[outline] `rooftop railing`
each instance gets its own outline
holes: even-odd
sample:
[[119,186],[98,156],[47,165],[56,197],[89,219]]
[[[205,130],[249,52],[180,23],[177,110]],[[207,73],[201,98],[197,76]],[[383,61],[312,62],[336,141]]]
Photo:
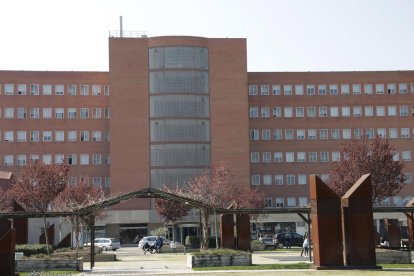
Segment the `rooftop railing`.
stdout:
[[144,31],[128,31],[122,30],[124,31],[116,30],[110,30],[109,33],[109,37],[116,37],[135,38],[147,38],[148,36],[146,32]]

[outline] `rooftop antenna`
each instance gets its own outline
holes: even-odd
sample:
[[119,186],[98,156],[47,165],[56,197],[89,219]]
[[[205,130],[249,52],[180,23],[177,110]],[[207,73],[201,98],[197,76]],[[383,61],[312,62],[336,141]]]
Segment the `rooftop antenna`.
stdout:
[[122,16],[120,16],[120,36],[122,39],[123,35],[123,25]]

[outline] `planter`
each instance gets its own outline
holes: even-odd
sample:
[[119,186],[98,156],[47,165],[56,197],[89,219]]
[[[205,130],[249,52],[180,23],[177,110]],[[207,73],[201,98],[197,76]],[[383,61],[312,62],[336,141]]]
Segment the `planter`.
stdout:
[[187,254],[187,267],[193,268],[194,267],[201,267],[224,266],[245,266],[252,265],[252,257],[250,253],[243,254],[236,254],[214,255],[210,254],[202,255],[197,255]]
[[73,259],[67,260],[63,259],[49,260],[36,260],[28,259],[16,260],[16,271],[21,272],[43,271],[52,270],[68,270],[83,271],[83,258]]
[[407,264],[411,263],[411,251],[409,250],[391,250],[384,249],[380,250],[376,250],[376,260],[377,264],[397,264],[395,263],[403,264]]

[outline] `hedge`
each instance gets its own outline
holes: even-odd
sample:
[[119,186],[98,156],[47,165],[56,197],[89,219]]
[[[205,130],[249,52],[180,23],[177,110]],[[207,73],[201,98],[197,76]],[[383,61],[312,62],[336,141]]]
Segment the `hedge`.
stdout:
[[[200,248],[200,237],[198,236],[186,236],[185,241],[185,246],[193,248]],[[215,236],[210,236],[209,239],[209,248],[215,248],[216,246],[216,241]],[[218,237],[219,245],[220,243],[220,237]]]
[[[24,256],[26,256],[28,257],[32,255],[45,254],[47,254],[47,248],[46,244],[17,244],[15,247],[15,251],[18,252],[23,252]],[[49,245],[49,249],[52,253],[54,249],[53,246]]]

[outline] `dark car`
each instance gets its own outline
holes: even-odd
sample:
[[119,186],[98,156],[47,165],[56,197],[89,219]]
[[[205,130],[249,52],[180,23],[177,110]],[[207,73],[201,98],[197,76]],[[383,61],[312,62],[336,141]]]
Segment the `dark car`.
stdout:
[[[273,242],[277,247],[282,248],[286,246],[286,240],[285,236],[287,232],[282,232],[284,233],[279,233],[274,235]],[[291,232],[292,236],[291,242],[291,246],[297,246],[301,247],[303,246],[304,238],[303,236],[295,232]]]

